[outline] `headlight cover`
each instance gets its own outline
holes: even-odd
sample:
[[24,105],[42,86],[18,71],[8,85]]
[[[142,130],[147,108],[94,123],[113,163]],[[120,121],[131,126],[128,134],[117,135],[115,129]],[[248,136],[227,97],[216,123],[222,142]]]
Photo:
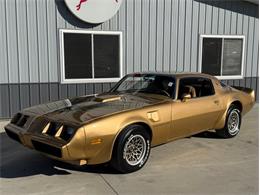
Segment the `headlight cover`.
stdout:
[[16,124],[20,119],[22,116],[22,114],[20,113],[16,113],[18,114],[15,114],[11,121],[12,124]]
[[64,125],[63,128],[63,129],[59,137],[64,140],[67,141],[71,139],[74,134],[76,130],[76,128]]
[[11,119],[11,123],[23,128],[26,127],[26,123],[28,122],[29,117],[28,115],[24,115],[20,113],[19,113],[15,114],[15,116]]

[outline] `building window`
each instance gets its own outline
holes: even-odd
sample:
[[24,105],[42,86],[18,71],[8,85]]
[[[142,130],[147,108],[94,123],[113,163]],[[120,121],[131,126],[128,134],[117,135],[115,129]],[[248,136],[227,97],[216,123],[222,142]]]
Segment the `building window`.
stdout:
[[70,30],[60,29],[60,47],[61,69],[61,82],[64,83],[103,82],[117,82],[122,76],[122,32],[100,31],[71,30]]
[[201,35],[200,52],[200,72],[208,74],[213,75],[221,79],[239,79],[243,78],[243,74],[244,42],[244,36],[239,36],[233,35],[235,36],[213,35]]

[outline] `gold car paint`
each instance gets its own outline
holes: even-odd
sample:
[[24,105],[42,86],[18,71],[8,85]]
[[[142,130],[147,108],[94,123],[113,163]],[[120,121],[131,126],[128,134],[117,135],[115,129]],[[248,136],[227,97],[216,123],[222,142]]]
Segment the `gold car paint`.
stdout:
[[213,96],[204,97],[200,98],[193,98],[183,102],[180,100],[175,101],[172,106],[173,106],[172,111],[173,118],[172,119],[172,127],[171,133],[169,139],[175,139],[181,137],[185,137],[185,136],[193,134],[202,130],[206,130],[214,128],[214,124],[216,123],[222,109],[220,103],[216,104],[215,102],[217,98],[214,94]]
[[[220,86],[219,81],[214,77],[209,76],[204,74],[181,74],[177,75],[176,90],[178,92],[179,90],[179,83],[181,79],[188,78],[195,78],[199,77],[211,79],[212,83],[215,90],[215,94],[210,96],[201,97],[193,98],[186,100],[187,101],[178,100],[178,93],[176,94],[175,99],[172,110],[173,113],[172,124],[173,122],[171,134],[169,138],[170,141],[180,138],[188,136],[205,130],[212,129],[216,126],[215,125],[221,117],[221,113],[224,113],[225,109],[223,102],[219,95],[220,90],[218,86]],[[225,125],[223,123],[219,125]]]
[[[145,123],[151,128],[153,135],[152,146],[154,146],[183,137],[189,136],[195,133],[214,128],[219,129],[224,127],[227,110],[231,103],[237,100],[230,95],[223,100],[221,96],[222,90],[218,80],[212,78],[215,91],[215,96],[190,99],[186,102],[181,102],[181,100],[169,100],[165,109],[162,105],[157,110],[153,110],[153,106],[148,108],[150,110],[141,109],[128,113],[113,117],[109,117],[104,120],[98,121],[92,126],[86,126],[86,137],[90,131],[94,134],[89,133],[90,137],[94,137],[102,139],[105,142],[98,145],[92,145],[91,147],[90,141],[87,141],[86,148],[89,152],[87,156],[89,164],[97,164],[101,162],[105,162],[111,159],[113,149],[113,145],[117,137],[122,130],[130,124],[141,123]],[[159,118],[168,119],[160,124],[149,117],[151,112],[158,112],[158,110],[163,111],[158,114]],[[104,131],[99,130],[106,126],[107,132],[113,132],[109,135]],[[170,112],[172,113],[167,113],[169,107],[171,107]],[[229,104],[225,106],[224,102],[227,102],[228,100]],[[180,78],[186,78],[183,76],[178,78],[178,82]],[[112,142],[111,138],[115,139]],[[107,147],[111,150],[106,150]],[[222,94],[224,99],[226,97]],[[100,134],[96,134],[98,131]]]
[[[129,109],[116,111],[111,114],[107,114],[96,118],[91,115],[86,111],[87,116],[91,119],[82,124],[67,144],[58,137],[51,137],[47,135],[42,135],[30,133],[21,134],[22,130],[12,124],[6,125],[10,130],[18,134],[23,140],[23,144],[33,149],[31,138],[53,146],[62,148],[62,158],[58,158],[51,155],[45,154],[50,157],[72,163],[83,164],[97,164],[106,162],[111,160],[114,144],[118,136],[123,129],[132,124],[139,123],[145,124],[152,130],[152,147],[179,138],[187,136],[209,129],[219,129],[224,127],[227,111],[232,102],[239,100],[241,102],[243,109],[242,113],[243,115],[251,109],[254,103],[254,94],[248,94],[244,92],[229,88],[223,88],[216,78],[203,74],[178,74],[174,75],[176,79],[176,90],[178,93],[178,83],[181,78],[190,77],[205,77],[212,80],[215,90],[215,96],[189,99],[185,103],[177,99],[178,95],[176,92],[174,100],[169,97],[151,94],[146,94],[147,98],[155,96],[161,100],[146,106],[137,108],[129,107]],[[61,120],[63,116],[65,120],[70,121],[74,124],[78,124],[82,117],[81,113],[76,111],[62,115],[56,113],[49,115],[55,120]],[[113,101],[121,101],[120,97],[113,97]],[[96,139],[100,141],[93,145]],[[101,103],[106,103],[105,98]],[[102,112],[101,108],[98,112]],[[203,120],[199,120],[202,116]],[[111,96],[109,101],[111,101]]]
[[85,131],[84,127],[80,127],[82,128],[79,128],[71,140],[66,146],[67,150],[68,150],[68,154],[71,160],[86,159],[86,151],[84,149],[85,144],[86,146],[85,135]]
[[242,106],[242,110],[241,114],[242,116],[249,112],[253,106],[255,102],[255,95],[253,90],[252,89],[252,94],[248,94],[243,91],[240,91],[235,89],[228,86],[227,87],[223,87],[220,85],[220,81],[215,78],[212,78],[213,82],[218,95],[220,97],[223,109],[221,110],[219,119],[218,119],[216,124],[214,125],[214,129],[220,129],[224,127],[227,113],[229,108],[232,103],[236,102],[240,102]]
[[[89,124],[85,125],[86,142],[85,149],[87,156],[88,164],[96,164],[109,161],[111,158],[113,150],[113,146],[120,132],[128,126],[132,124],[143,123],[150,127],[152,134],[152,146],[167,142],[167,138],[169,134],[171,117],[170,108],[171,110],[171,100],[169,100],[164,103],[158,104],[159,105],[150,106],[140,109],[132,111],[128,111],[124,113],[115,114],[115,115],[97,120]],[[156,110],[160,119],[161,120],[155,121],[148,118],[147,114]],[[99,138],[103,141],[99,144],[92,145],[91,140],[95,139]]]

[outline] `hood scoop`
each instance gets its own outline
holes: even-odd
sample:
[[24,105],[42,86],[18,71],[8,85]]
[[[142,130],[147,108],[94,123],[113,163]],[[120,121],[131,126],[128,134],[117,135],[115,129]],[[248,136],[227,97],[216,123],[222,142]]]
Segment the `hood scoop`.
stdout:
[[94,101],[96,102],[100,102],[104,103],[107,102],[118,101],[122,99],[121,96],[107,95],[103,95],[105,96],[99,96],[95,97]]

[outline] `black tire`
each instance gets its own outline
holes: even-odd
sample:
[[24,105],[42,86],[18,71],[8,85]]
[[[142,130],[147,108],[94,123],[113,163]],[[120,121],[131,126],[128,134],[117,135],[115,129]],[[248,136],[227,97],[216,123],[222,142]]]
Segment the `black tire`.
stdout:
[[[229,108],[226,117],[225,124],[224,128],[216,130],[217,135],[218,135],[223,138],[230,138],[234,137],[238,134],[240,130],[241,120],[241,112],[238,107],[232,104]],[[229,125],[229,122],[233,122],[235,121],[230,121],[232,117],[233,116],[238,118],[237,124],[234,125],[234,127],[231,125]],[[234,128],[231,128],[232,127]]]
[[[119,135],[116,141],[113,149],[113,153],[111,163],[112,167],[122,173],[128,173],[136,171],[142,168],[148,160],[150,152],[150,147],[151,138],[149,134],[145,128],[143,126],[139,125],[131,125],[127,127],[119,134]],[[136,155],[140,157],[139,158],[137,157],[136,161],[130,160],[131,159],[133,155],[126,155],[127,151],[131,151],[127,154],[133,154],[133,149],[134,151],[140,153]],[[139,142],[138,146],[141,147],[141,145],[143,145],[143,149],[141,149],[141,152],[137,149],[137,145],[136,143],[134,148],[133,143],[138,141]]]

